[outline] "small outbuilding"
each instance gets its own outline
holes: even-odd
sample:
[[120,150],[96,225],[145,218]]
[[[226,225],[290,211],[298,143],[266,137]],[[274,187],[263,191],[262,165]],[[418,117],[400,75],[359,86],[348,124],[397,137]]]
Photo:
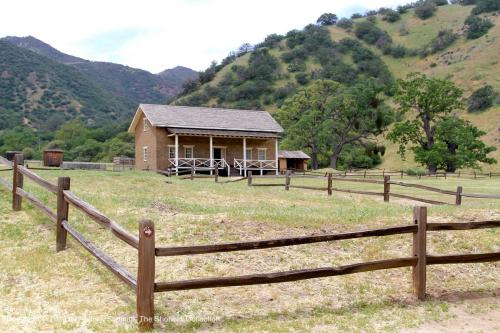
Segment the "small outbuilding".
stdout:
[[63,150],[57,149],[48,149],[43,151],[43,166],[50,167],[61,167],[61,166],[63,162],[63,154],[64,156]]
[[311,157],[301,151],[285,151],[283,150],[278,152],[279,168],[280,174],[288,170],[302,172],[307,171],[307,162]]

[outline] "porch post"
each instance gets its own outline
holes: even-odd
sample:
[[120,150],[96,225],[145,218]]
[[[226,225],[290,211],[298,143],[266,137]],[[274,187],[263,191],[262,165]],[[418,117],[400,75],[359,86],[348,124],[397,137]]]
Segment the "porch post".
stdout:
[[246,153],[246,137],[243,137],[243,161],[244,173],[244,177],[248,176],[247,175],[247,171],[246,167],[247,163],[246,162],[247,158]]
[[275,153],[276,169],[276,175],[279,175],[279,168],[278,151],[278,138],[276,138],[275,141]]
[[178,176],[179,167],[178,169],[179,152],[179,145],[178,134],[175,134],[175,167],[176,173]]
[[214,162],[213,157],[214,159],[213,152],[213,138],[211,135],[209,138],[210,160],[210,165],[211,171],[210,169],[210,174],[211,176],[213,172]]

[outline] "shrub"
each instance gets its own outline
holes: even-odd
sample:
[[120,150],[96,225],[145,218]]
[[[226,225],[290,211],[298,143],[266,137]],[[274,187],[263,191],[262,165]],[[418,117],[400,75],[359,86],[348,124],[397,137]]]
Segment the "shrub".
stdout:
[[277,45],[280,41],[284,39],[284,36],[276,34],[271,34],[267,36],[262,43],[257,46],[260,47],[273,47]]
[[498,0],[477,0],[476,2],[476,6],[472,9],[471,14],[475,15],[483,13],[491,12],[500,11],[500,1]]
[[343,18],[342,18],[337,22],[337,26],[344,29],[351,29],[353,27],[354,23],[351,19]]
[[381,37],[386,36],[390,39],[386,32],[385,32],[376,26],[371,22],[367,21],[363,21],[355,24],[355,34],[358,38],[363,40],[369,44],[375,44]]
[[295,78],[298,84],[299,83],[301,85],[305,85],[309,82],[309,78],[308,74],[303,72],[300,72],[295,74]]
[[369,16],[367,17],[367,21],[371,22],[371,23],[375,24],[377,20],[377,17],[373,15],[374,16]]
[[425,46],[423,48],[421,52],[421,56],[424,57],[438,52],[445,49],[449,46],[454,42],[455,42],[458,37],[452,30],[443,30],[439,31],[437,36],[433,39]]
[[351,19],[355,19],[362,18],[363,16],[363,15],[359,13],[355,13],[351,15]]
[[486,85],[474,91],[468,99],[468,112],[472,112],[484,110],[492,106],[497,95],[497,93],[491,85]]
[[401,6],[401,5],[397,7],[397,10],[399,14],[404,14],[408,11],[408,7],[406,6]]
[[27,147],[22,150],[22,154],[23,153],[25,159],[29,160],[33,158],[34,154],[34,150],[31,148]]
[[409,31],[406,26],[405,24],[402,24],[400,28],[399,29],[399,35],[401,36],[405,36],[409,35]]
[[398,12],[391,9],[384,11],[383,15],[382,16],[382,20],[393,23],[394,22],[398,21],[400,19],[400,15]]
[[422,176],[427,174],[427,170],[423,169],[415,168],[410,168],[405,170],[406,174],[410,176]]
[[427,0],[422,2],[416,7],[415,8],[415,16],[423,20],[427,19],[433,16],[437,9],[436,5],[433,1]]
[[467,33],[466,35],[467,39],[476,39],[484,35],[488,32],[490,28],[495,25],[488,19],[473,15],[469,15],[466,19],[464,23],[466,26]]
[[448,5],[448,1],[446,0],[433,0],[433,2],[434,2],[436,6],[441,6]]
[[323,25],[324,26],[331,25],[335,25],[337,22],[337,15],[332,13],[323,13],[317,20],[317,24]]

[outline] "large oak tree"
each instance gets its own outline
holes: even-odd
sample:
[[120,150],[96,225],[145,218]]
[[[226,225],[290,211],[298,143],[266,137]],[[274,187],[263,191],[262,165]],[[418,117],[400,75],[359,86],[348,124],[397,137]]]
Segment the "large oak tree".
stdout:
[[318,80],[285,101],[284,105],[278,112],[278,118],[285,129],[286,136],[283,144],[297,149],[309,148],[312,154],[312,168],[318,168],[318,153],[329,154],[331,168],[337,168],[338,159],[344,148],[350,144],[363,143],[382,133],[393,120],[393,111],[383,103],[379,97],[380,91],[371,80],[348,87],[331,80]]

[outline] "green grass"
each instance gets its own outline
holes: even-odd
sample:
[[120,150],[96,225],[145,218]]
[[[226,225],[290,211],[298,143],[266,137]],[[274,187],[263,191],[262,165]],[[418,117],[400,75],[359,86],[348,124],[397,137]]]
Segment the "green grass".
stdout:
[[[472,314],[498,310],[498,263],[467,265],[432,266],[428,268],[428,302],[417,302],[412,295],[410,269],[398,269],[280,284],[187,291],[156,294],[156,312],[164,321],[157,324],[158,331],[188,332],[197,330],[250,332],[261,331],[398,331],[404,328],[414,328],[433,320],[441,321],[452,317],[455,310],[466,306]],[[248,187],[245,182],[216,184],[210,179],[184,180],[143,172],[39,171],[40,175],[54,182],[58,176],[70,176],[72,190],[136,235],[139,220],[147,218],[155,222],[157,246],[201,244],[238,240],[249,240],[358,230],[411,223],[411,213],[414,202],[399,199],[383,204],[382,199],[334,192],[331,198],[324,192],[294,189],[287,192],[282,188]],[[22,212],[13,212],[10,206],[11,194],[0,189],[0,236],[1,262],[0,331],[36,330],[55,331],[135,331],[135,321],[126,319],[135,315],[135,295],[71,238],[66,251],[55,253],[55,226],[24,201]],[[411,250],[411,237],[407,234],[264,250],[204,255],[157,258],[156,281],[166,281],[215,276],[227,276],[339,265],[408,255]],[[499,231],[492,229],[429,234],[428,252],[442,254],[499,251]],[[70,223],[135,275],[137,264],[137,252],[115,238],[104,229],[70,207]],[[429,222],[500,219],[500,201],[464,199],[464,206],[433,206],[429,208]],[[442,179],[404,179],[452,190],[460,183],[466,192],[495,193],[500,187],[500,178],[490,180]],[[55,197],[26,180],[24,188],[54,207]],[[292,180],[296,183],[324,186],[324,182],[316,180]],[[359,188],[359,184],[334,182],[334,187]],[[452,197],[442,197],[432,194],[430,198],[453,201]],[[371,184],[367,189],[380,191],[380,186]],[[472,297],[482,300],[471,307]],[[398,192],[405,193],[411,190],[402,187]],[[452,296],[459,301],[450,302]]]

